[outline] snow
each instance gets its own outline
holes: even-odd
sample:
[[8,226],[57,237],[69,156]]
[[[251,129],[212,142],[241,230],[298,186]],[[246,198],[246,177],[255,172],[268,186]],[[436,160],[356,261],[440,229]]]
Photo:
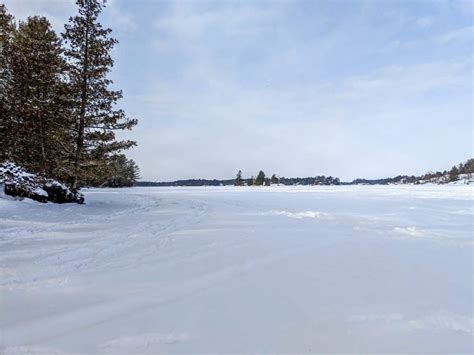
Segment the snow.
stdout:
[[41,202],[45,202],[49,201],[59,203],[73,202],[84,203],[83,197],[81,193],[73,193],[63,184],[57,181],[50,179],[48,180],[43,176],[39,174],[32,174],[27,172],[20,166],[12,162],[5,162],[0,164],[0,187],[2,192],[0,197],[4,197],[5,195],[14,196],[20,200],[26,197]]
[[32,192],[35,194],[40,195],[38,196],[43,196],[48,197],[48,193],[44,190],[42,188],[36,187],[38,188],[34,188]]
[[310,352],[405,353],[473,353],[473,242],[474,186],[460,184],[407,186],[229,187],[95,189],[85,190],[87,205],[42,204],[29,200],[0,199],[0,353],[10,354],[119,353],[306,353]]
[[60,187],[62,189],[66,190],[68,189],[66,185],[57,181],[53,180],[49,180],[45,185],[45,186],[50,187]]
[[305,218],[332,218],[329,214],[321,212],[315,211],[290,212],[286,211],[271,211],[267,214],[274,215],[281,215],[286,216],[290,218],[302,219]]

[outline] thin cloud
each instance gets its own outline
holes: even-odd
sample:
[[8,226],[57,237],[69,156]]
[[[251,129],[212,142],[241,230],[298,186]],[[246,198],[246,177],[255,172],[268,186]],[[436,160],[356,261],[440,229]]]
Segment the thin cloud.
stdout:
[[417,19],[416,20],[415,22],[418,27],[423,28],[427,28],[431,26],[432,26],[434,21],[432,17],[421,17]]
[[474,37],[474,26],[465,26],[467,27],[457,28],[455,29],[442,34],[436,37],[438,41],[439,41],[443,43],[450,43],[454,41],[458,41],[471,42],[471,44]]

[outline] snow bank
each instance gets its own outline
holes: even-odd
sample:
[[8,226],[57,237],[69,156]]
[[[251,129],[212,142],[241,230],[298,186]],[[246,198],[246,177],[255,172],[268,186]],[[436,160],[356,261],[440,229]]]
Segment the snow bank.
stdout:
[[39,175],[28,173],[22,168],[11,162],[0,163],[0,188],[2,188],[4,194],[15,197],[22,198],[29,198],[39,202],[52,202],[61,203],[72,202],[83,203],[84,199],[83,195],[79,193],[73,193],[63,184],[51,179],[48,179]]
[[276,215],[285,216],[289,218],[299,219],[310,218],[315,219],[313,218],[325,219],[329,219],[332,217],[327,213],[315,211],[290,212],[288,211],[271,211],[267,213],[264,214],[271,215]]

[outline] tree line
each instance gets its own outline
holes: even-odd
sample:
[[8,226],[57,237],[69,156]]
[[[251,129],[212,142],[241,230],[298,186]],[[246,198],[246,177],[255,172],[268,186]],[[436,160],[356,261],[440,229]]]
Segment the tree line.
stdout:
[[273,184],[292,185],[340,185],[340,179],[329,176],[327,177],[323,175],[321,176],[310,177],[300,178],[292,178],[278,177],[275,173],[271,177],[267,177],[264,172],[265,171],[260,170],[256,177],[252,176],[251,178],[245,179],[242,176],[242,172],[240,169],[237,174],[233,184],[236,186],[241,186],[245,185],[250,186],[254,185],[257,186],[269,186]]
[[259,186],[265,185],[268,186],[272,184],[295,185],[335,185],[340,184],[339,178],[321,176],[301,178],[291,178],[279,177],[274,173],[269,179],[262,170],[259,172],[256,177],[244,178],[240,169],[239,171],[234,179],[191,179],[166,182],[142,181],[137,182],[136,186],[156,186],[160,187],[173,186],[227,186],[231,185],[238,186],[243,186],[245,185],[250,186],[254,185]]
[[216,179],[192,179],[167,182],[141,181],[136,184],[139,186],[227,186],[231,185],[238,186],[261,186],[263,185],[268,186],[273,184],[290,185],[353,185],[362,184],[366,185],[409,184],[417,184],[426,182],[433,179],[434,182],[441,183],[459,180],[459,174],[474,174],[474,159],[469,159],[464,163],[454,166],[448,171],[429,172],[421,176],[407,175],[401,175],[389,178],[373,179],[365,179],[359,178],[349,182],[341,182],[339,178],[330,176],[300,177],[293,178],[279,177],[275,174],[268,178],[262,170],[255,176],[248,178],[244,178],[241,170],[238,171],[234,179],[226,179],[222,180]]
[[465,163],[461,163],[452,167],[450,170],[438,171],[434,172],[430,171],[422,175],[418,176],[399,175],[395,177],[378,179],[361,179],[359,178],[354,180],[350,183],[342,183],[345,184],[364,184],[368,185],[383,184],[417,184],[429,182],[440,183],[444,183],[453,182],[459,180],[461,174],[474,174],[474,159],[468,159]]
[[105,7],[105,1],[95,0],[77,0],[77,14],[71,17],[61,33],[57,35],[46,16],[31,16],[23,21],[16,21],[4,5],[0,5],[0,162],[12,161],[31,172],[66,183],[73,191],[77,191],[83,186],[99,185],[120,186],[133,184],[139,176],[139,170],[134,161],[126,157],[122,152],[136,145],[134,141],[116,139],[116,131],[132,129],[137,123],[136,119],[131,118],[115,106],[122,97],[122,91],[112,89],[109,74],[114,63],[110,53],[117,40],[111,36],[111,29],[103,27],[99,22],[99,16]]
[[449,171],[445,170],[443,172],[439,171],[433,172],[432,171],[428,172],[420,178],[424,180],[429,180],[439,178],[446,176],[448,177],[449,181],[455,181],[459,179],[460,174],[474,174],[474,159],[470,158],[465,163],[461,163],[452,167]]

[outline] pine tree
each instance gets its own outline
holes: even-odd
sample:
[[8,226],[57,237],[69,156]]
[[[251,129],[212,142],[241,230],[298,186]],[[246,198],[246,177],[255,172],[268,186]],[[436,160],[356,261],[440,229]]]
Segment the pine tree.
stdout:
[[130,186],[134,186],[139,179],[141,178],[140,174],[140,170],[139,167],[133,159],[128,159],[127,169],[128,171],[128,177],[130,184]]
[[274,184],[278,184],[279,182],[279,180],[277,176],[275,175],[277,174],[273,174],[271,178],[271,183]]
[[64,79],[65,64],[62,54],[61,41],[52,29],[48,20],[44,17],[33,16],[20,23],[12,42],[10,58],[11,82],[7,94],[11,108],[12,125],[9,134],[13,141],[11,145],[13,149],[11,156],[13,160],[31,172],[40,173],[49,177],[60,178],[62,166],[67,160],[69,152],[68,145],[68,113]]
[[234,181],[234,186],[241,186],[243,185],[242,172],[243,171],[239,170]]
[[464,167],[464,173],[469,174],[474,173],[474,159],[469,159],[465,162]]
[[256,179],[255,181],[255,185],[260,186],[264,184],[265,182],[265,173],[261,170],[258,174]]
[[455,166],[453,166],[449,173],[449,179],[450,181],[454,181],[458,180],[459,175],[459,171],[457,167]]
[[13,20],[13,16],[8,13],[5,5],[0,4],[0,162],[10,158],[12,139],[12,126],[11,107],[7,93],[11,83],[11,71],[10,67],[11,47],[14,34],[16,29]]
[[133,186],[140,177],[139,174],[139,169],[136,163],[131,159],[127,159],[124,154],[116,154],[111,157],[109,165],[109,175],[107,179],[106,186],[112,187],[116,187]]
[[68,46],[66,53],[68,61],[68,72],[72,97],[74,147],[73,170],[71,174],[71,186],[73,190],[79,189],[81,185],[87,183],[102,166],[106,165],[107,158],[112,154],[130,148],[136,144],[132,140],[116,141],[114,130],[130,129],[138,122],[134,119],[128,119],[123,110],[115,109],[115,105],[122,96],[122,91],[113,91],[109,87],[112,82],[107,76],[114,64],[110,53],[117,40],[110,37],[111,29],[105,28],[98,22],[98,17],[105,5],[105,1],[93,0],[77,0],[78,14],[70,19],[62,35]]

